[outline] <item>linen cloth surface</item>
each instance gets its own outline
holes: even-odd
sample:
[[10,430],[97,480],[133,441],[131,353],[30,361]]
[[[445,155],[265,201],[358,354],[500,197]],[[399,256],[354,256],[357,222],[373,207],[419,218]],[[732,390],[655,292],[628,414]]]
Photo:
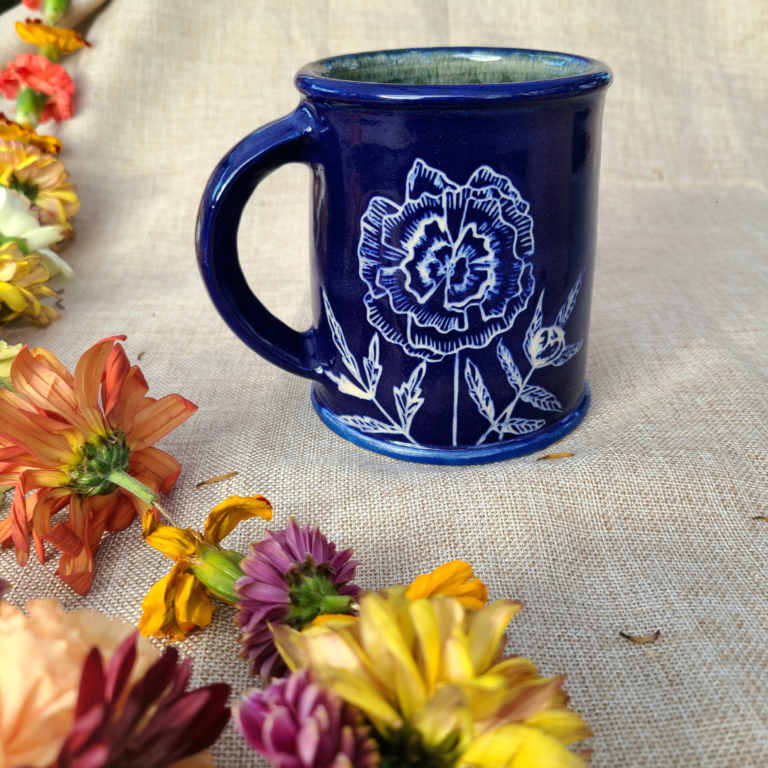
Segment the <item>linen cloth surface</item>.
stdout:
[[[364,589],[406,582],[451,558],[469,559],[495,599],[506,595],[526,603],[509,628],[511,651],[535,659],[544,675],[565,672],[573,705],[592,725],[595,768],[654,766],[768,766],[768,527],[752,516],[767,515],[766,450],[768,443],[768,46],[768,4],[755,0],[653,0],[636,4],[615,0],[368,0],[229,0],[164,0],[74,1],[71,13],[94,45],[64,61],[77,84],[76,117],[57,131],[82,200],[75,243],[65,252],[79,276],[65,286],[63,318],[45,332],[19,325],[4,330],[4,339],[52,348],[71,367],[87,346],[108,335],[127,332],[129,357],[140,360],[154,397],[177,391],[201,406],[197,415],[159,444],[182,462],[184,471],[165,505],[181,524],[201,528],[208,511],[227,495],[263,493],[275,504],[274,530],[293,516],[317,524],[341,546],[354,546]],[[292,110],[299,100],[291,79],[301,64],[329,55],[386,47],[473,45],[533,47],[584,54],[606,61],[616,73],[605,107],[597,264],[587,368],[594,400],[584,424],[550,450],[574,452],[573,459],[537,462],[535,456],[481,467],[441,468],[397,462],[358,449],[327,431],[311,410],[308,383],[268,364],[237,341],[212,307],[196,269],[193,246],[197,206],[208,176],[221,156],[246,133]],[[246,210],[240,235],[241,256],[249,281],[270,309],[299,330],[308,325],[308,170],[292,165],[267,178]],[[142,597],[171,564],[141,541],[139,522],[106,540],[98,551],[93,589],[83,600],[53,577],[57,558],[20,569],[9,551],[0,554],[0,573],[14,584],[11,602],[55,595],[69,608],[93,607],[137,624]],[[227,681],[237,696],[255,683],[238,654],[232,608],[218,608],[212,625],[181,644],[181,652],[195,656],[194,684]],[[230,726],[213,752],[220,768],[263,766]],[[28,49],[13,35],[13,21],[28,14],[22,7],[0,17],[0,62]],[[258,520],[242,524],[226,542],[242,552],[266,527]],[[633,645],[617,633],[648,634],[659,628],[662,636],[654,646]],[[197,481],[234,470],[232,480],[196,489]]]

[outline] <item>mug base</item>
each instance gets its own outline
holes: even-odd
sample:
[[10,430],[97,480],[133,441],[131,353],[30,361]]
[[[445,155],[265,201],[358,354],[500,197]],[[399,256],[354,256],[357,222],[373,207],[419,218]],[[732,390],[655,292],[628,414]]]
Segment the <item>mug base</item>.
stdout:
[[450,466],[484,464],[525,456],[539,451],[553,444],[574,430],[585,417],[590,403],[590,389],[586,381],[583,396],[575,410],[536,434],[489,445],[451,448],[445,447],[429,447],[395,443],[366,434],[345,424],[319,401],[313,384],[311,400],[314,409],[321,421],[334,433],[357,446],[391,458],[418,463]]

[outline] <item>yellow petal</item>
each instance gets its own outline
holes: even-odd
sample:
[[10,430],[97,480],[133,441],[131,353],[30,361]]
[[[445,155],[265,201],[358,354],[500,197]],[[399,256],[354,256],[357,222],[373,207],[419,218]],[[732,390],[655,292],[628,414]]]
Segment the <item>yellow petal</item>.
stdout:
[[48,44],[59,53],[69,54],[88,44],[80,34],[71,30],[53,27],[36,20],[29,20],[25,23],[17,21],[15,26],[17,34],[25,42],[36,45],[43,49]]
[[422,675],[426,685],[428,693],[433,693],[437,683],[440,666],[440,639],[438,623],[433,606],[429,600],[420,599],[413,601],[409,607],[409,611],[414,626],[416,637],[420,652],[418,657]]
[[412,720],[412,725],[420,734],[427,745],[436,746],[440,744],[452,733],[461,729],[462,721],[462,708],[465,702],[463,692],[458,686],[444,685],[436,692],[414,716]]
[[273,635],[275,645],[281,657],[291,672],[305,668],[310,664],[301,633],[284,624],[279,624],[275,625],[268,625]]
[[509,600],[499,600],[471,615],[468,637],[469,645],[469,652],[476,674],[483,674],[498,658],[503,649],[505,630],[509,621],[522,607],[521,603]]
[[471,743],[458,762],[458,768],[543,768],[585,768],[585,762],[555,739],[535,729],[522,725],[510,725],[479,737]]
[[340,614],[323,614],[316,617],[308,626],[317,626],[328,625],[334,627],[342,627],[359,622],[359,618],[355,616]]
[[215,607],[207,595],[203,584],[190,572],[179,573],[177,581],[175,601],[175,607],[176,619],[181,629],[185,634],[196,627],[202,628],[210,624]]
[[5,282],[0,282],[0,303],[6,303],[9,308],[15,312],[21,312],[26,308],[27,302],[21,290],[12,284]]
[[267,521],[272,520],[272,506],[264,496],[256,495],[251,497],[233,496],[228,498],[216,506],[209,515],[205,525],[204,535],[205,540],[212,543],[218,543],[231,533],[240,522],[255,517],[259,517]]
[[169,574],[154,585],[147,594],[142,603],[143,613],[138,625],[139,630],[143,636],[148,637],[153,636],[161,638],[169,637],[174,640],[183,640],[186,634],[176,622],[175,603],[176,584],[179,573],[185,568],[184,564],[175,564]]
[[406,596],[413,600],[438,595],[447,595],[456,597],[465,607],[476,610],[483,607],[487,601],[488,595],[487,589],[480,579],[474,577],[471,564],[458,560],[454,560],[439,567],[428,574],[417,577],[408,589]]
[[554,708],[539,711],[526,720],[526,725],[536,727],[554,737],[563,743],[568,744],[588,738],[593,735],[591,730],[585,721],[575,712],[566,708]]
[[189,529],[181,529],[174,526],[169,526],[159,523],[152,513],[144,513],[143,518],[143,537],[146,543],[172,559],[177,559],[194,556],[196,549],[196,539],[193,532]]

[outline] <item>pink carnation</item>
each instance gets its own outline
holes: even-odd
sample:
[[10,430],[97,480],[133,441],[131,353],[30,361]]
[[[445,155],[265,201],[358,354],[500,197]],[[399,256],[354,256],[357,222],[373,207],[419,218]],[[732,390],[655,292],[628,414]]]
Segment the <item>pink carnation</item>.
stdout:
[[32,10],[39,10],[42,4],[42,0],[22,0],[24,6]]
[[26,87],[47,95],[49,99],[41,115],[41,123],[53,118],[57,122],[72,119],[73,113],[72,96],[75,90],[74,83],[65,69],[59,64],[52,63],[45,56],[22,53],[16,57],[15,62],[8,62],[6,70],[0,72],[0,90],[7,99],[16,99],[20,88]]

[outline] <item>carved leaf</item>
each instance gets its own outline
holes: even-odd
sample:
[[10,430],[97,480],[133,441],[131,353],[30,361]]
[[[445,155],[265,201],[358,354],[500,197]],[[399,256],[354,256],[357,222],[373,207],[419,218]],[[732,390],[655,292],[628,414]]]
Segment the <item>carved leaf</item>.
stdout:
[[403,431],[406,435],[409,434],[412,421],[416,413],[424,402],[420,386],[426,371],[426,362],[422,361],[414,370],[408,380],[399,387],[393,388],[397,410],[399,415]]
[[363,359],[363,366],[368,383],[368,387],[371,397],[375,397],[377,386],[383,369],[379,363],[379,352],[380,346],[378,333],[375,333],[370,343],[368,356]]
[[571,313],[574,307],[583,281],[584,271],[582,271],[556,318],[555,325],[561,328],[563,328]]
[[374,399],[374,393],[368,390],[363,389],[349,379],[343,372],[338,378],[337,385],[340,392],[365,400],[370,400]]
[[581,341],[574,344],[568,345],[560,356],[550,364],[556,366],[560,366],[569,361],[572,357],[578,353],[582,345]]
[[524,435],[529,434],[543,427],[547,423],[542,419],[534,419],[536,420],[509,417],[502,423],[497,426],[497,430],[503,433],[518,435]]
[[353,376],[362,384],[362,380],[357,362],[349,349],[342,329],[335,317],[325,292],[323,291],[323,299],[334,343],[338,350],[346,367]]
[[469,394],[481,413],[489,422],[493,423],[495,419],[495,407],[478,367],[467,357],[465,367],[465,378],[467,382],[469,390]]
[[518,392],[522,386],[522,378],[518,368],[514,361],[511,351],[499,340],[497,347],[497,356],[506,375],[509,384],[515,392]]
[[401,434],[400,428],[394,425],[389,424],[367,416],[340,416],[342,422],[365,433],[376,433]]
[[542,289],[538,303],[532,319],[525,336],[524,345],[524,351],[528,360],[532,362],[531,349],[531,345],[534,337],[541,328],[543,321],[543,309],[542,309],[544,294],[544,289]]
[[521,396],[522,400],[541,410],[548,411],[558,411],[562,410],[562,406],[554,395],[542,387],[529,385],[524,388]]

